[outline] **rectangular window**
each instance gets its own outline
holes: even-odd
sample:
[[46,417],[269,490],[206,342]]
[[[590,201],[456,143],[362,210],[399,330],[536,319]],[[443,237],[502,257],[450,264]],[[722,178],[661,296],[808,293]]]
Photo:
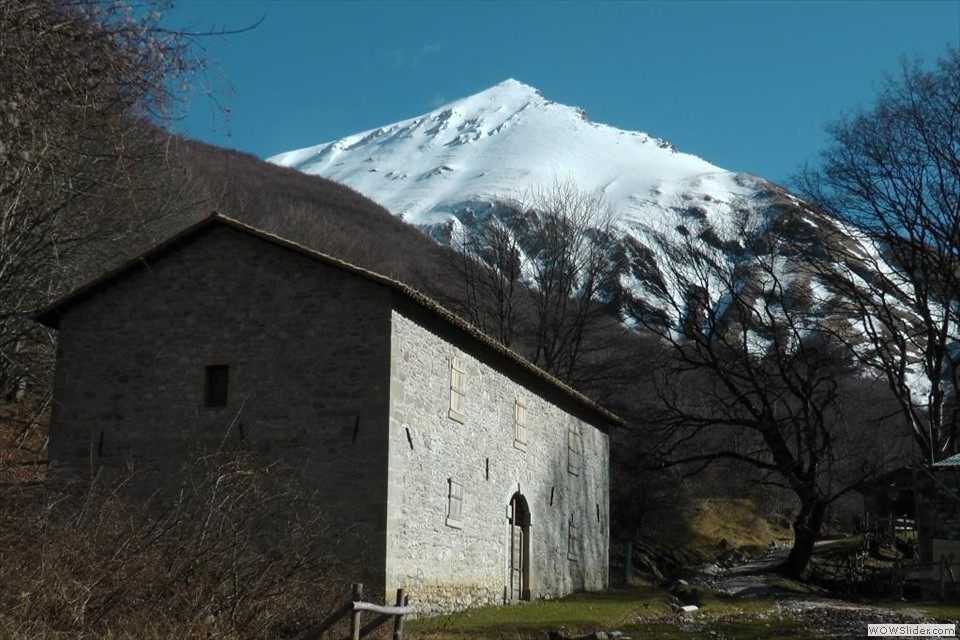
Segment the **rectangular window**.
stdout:
[[527,421],[525,400],[521,397],[517,397],[515,403],[514,419],[515,429],[515,435],[514,446],[521,451],[527,451]]
[[568,559],[575,560],[579,557],[580,539],[579,527],[575,520],[575,515],[569,519],[568,534]]
[[451,358],[450,377],[450,404],[449,417],[454,420],[463,423],[465,419],[465,370],[462,361],[456,357]]
[[568,472],[574,475],[579,475],[582,467],[582,460],[583,456],[581,432],[579,422],[575,421],[570,421],[568,429]]
[[463,524],[462,514],[463,512],[463,486],[451,478],[448,481],[449,485],[448,490],[448,505],[446,523],[449,526],[456,528],[462,528]]
[[205,373],[204,406],[210,408],[224,407],[227,405],[229,385],[229,365],[211,365],[206,367]]

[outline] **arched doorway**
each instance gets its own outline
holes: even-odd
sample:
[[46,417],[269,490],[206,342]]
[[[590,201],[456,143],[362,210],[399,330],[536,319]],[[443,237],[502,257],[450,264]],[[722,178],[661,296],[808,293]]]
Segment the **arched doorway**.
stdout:
[[522,494],[518,492],[510,498],[509,515],[509,522],[510,530],[508,555],[509,559],[509,583],[507,589],[509,601],[531,600],[529,561],[530,539],[530,511],[526,500]]

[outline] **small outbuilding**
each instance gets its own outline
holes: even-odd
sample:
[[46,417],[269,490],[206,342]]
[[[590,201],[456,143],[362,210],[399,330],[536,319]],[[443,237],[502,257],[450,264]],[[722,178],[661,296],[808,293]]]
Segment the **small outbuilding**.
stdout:
[[132,464],[155,471],[148,477],[175,484],[177,471],[196,451],[242,437],[245,448],[263,458],[283,460],[301,469],[302,482],[318,497],[331,525],[363,541],[368,594],[382,591],[386,599],[402,587],[426,610],[454,610],[476,605],[561,596],[577,590],[599,590],[608,586],[609,508],[609,429],[620,422],[617,417],[497,343],[422,294],[401,284],[216,213],[41,312],[37,320],[59,331],[49,452],[58,473],[75,477]]
[[960,570],[960,453],[934,463],[926,472],[921,475],[918,483],[917,512],[919,536],[919,554],[921,563],[936,566],[947,563],[953,572]]

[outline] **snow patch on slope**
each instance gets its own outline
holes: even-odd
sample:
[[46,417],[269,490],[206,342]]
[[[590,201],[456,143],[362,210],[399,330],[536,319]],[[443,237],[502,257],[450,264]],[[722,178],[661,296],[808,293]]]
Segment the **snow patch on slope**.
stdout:
[[[785,192],[756,176],[726,171],[694,155],[678,152],[668,143],[641,132],[627,131],[589,121],[582,109],[549,101],[538,90],[512,78],[495,86],[416,117],[272,157],[271,162],[344,183],[431,234],[438,241],[449,243],[466,229],[487,225],[493,202],[523,198],[567,183],[583,193],[602,193],[606,203],[614,208],[620,247],[629,264],[619,278],[624,294],[637,300],[646,298],[645,286],[661,280],[663,266],[671,263],[668,247],[697,237],[720,262],[737,254],[777,216]],[[707,291],[719,305],[722,286]],[[676,310],[658,304],[665,317],[676,316]],[[679,300],[688,292],[672,291]]]
[[480,93],[458,100],[426,114],[329,142],[279,154],[268,161],[347,184],[415,225],[432,225],[453,219],[456,205],[465,201],[512,197],[562,181],[570,181],[586,192],[602,191],[607,201],[619,207],[626,222],[650,221],[650,214],[682,203],[689,193],[708,193],[721,202],[748,194],[750,190],[736,184],[734,175],[692,155],[677,152],[667,143],[640,132],[626,131],[587,120],[583,110],[549,101],[533,88],[512,78]]

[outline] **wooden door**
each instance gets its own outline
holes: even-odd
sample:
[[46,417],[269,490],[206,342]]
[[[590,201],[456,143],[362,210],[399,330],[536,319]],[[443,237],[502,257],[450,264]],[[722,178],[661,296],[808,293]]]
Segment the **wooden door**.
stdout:
[[526,501],[521,494],[517,493],[511,498],[509,523],[510,527],[509,546],[509,574],[508,595],[510,601],[530,600],[529,577],[529,529],[530,519]]

